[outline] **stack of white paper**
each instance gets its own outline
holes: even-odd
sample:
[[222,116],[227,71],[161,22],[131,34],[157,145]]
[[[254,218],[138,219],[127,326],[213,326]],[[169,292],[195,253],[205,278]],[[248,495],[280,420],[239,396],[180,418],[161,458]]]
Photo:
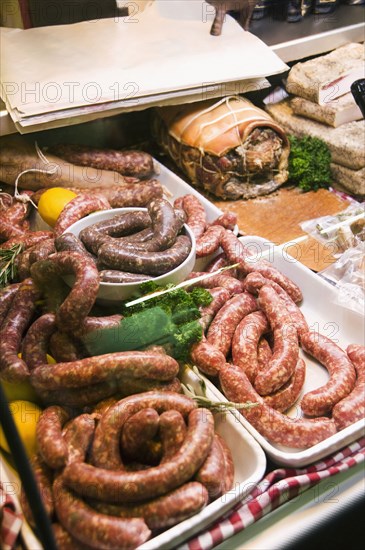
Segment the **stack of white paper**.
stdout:
[[78,123],[127,111],[138,110],[152,106],[186,102],[247,92],[268,86],[265,76],[284,72],[288,68],[260,39],[242,29],[234,19],[227,16],[221,37],[210,36],[209,30],[214,17],[214,7],[201,0],[156,0],[147,4],[142,12],[136,2],[134,12],[127,17],[89,21],[75,24],[36,28],[26,30],[3,28],[1,54],[1,95],[14,122],[20,133]]

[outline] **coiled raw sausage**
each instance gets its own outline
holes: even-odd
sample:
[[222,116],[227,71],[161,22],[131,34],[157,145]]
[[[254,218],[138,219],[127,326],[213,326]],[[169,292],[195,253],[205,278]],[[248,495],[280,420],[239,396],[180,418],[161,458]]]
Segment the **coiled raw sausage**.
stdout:
[[266,405],[262,397],[253,388],[243,370],[234,365],[226,364],[220,371],[220,382],[224,393],[229,400],[238,403],[243,403],[247,401],[259,404],[249,409],[241,409],[241,412],[245,417],[259,433],[272,442],[289,447],[298,448],[308,448],[336,433],[336,427],[333,420],[327,418],[305,419],[292,419]]
[[[191,411],[188,418],[188,426],[185,440],[179,451],[175,455],[171,461],[158,466],[135,472],[117,471],[109,469],[98,468],[85,463],[74,463],[66,467],[63,474],[64,482],[78,493],[93,498],[110,502],[136,502],[164,494],[176,488],[192,478],[207,456],[211,447],[214,435],[214,419],[209,410],[199,408]],[[110,413],[113,407],[106,414]]]

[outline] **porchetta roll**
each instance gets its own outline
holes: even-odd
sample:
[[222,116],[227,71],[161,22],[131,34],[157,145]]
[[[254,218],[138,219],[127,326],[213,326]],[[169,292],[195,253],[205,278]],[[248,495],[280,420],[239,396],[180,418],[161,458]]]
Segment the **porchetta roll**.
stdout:
[[287,169],[290,146],[285,132],[265,111],[257,107],[245,98],[238,96],[231,96],[221,99],[210,100],[179,106],[155,108],[152,125],[152,132],[157,142],[189,178],[192,184],[202,188],[216,196],[225,199],[251,198],[272,192],[287,180],[288,174]]

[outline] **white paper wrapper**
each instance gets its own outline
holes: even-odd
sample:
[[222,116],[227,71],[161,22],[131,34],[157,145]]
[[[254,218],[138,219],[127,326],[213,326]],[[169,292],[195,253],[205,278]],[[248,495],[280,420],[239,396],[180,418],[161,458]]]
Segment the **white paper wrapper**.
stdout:
[[214,37],[209,33],[214,14],[213,7],[201,0],[155,0],[155,2],[135,3],[138,9],[127,17],[122,17],[89,21],[68,25],[35,28],[27,30],[13,29],[2,29],[1,70],[1,94],[14,121],[20,122],[26,118],[53,113],[55,118],[66,109],[83,108],[109,103],[109,109],[113,108],[114,102],[143,100],[157,101],[164,94],[161,105],[167,97],[188,90],[201,90],[205,85],[259,78],[285,71],[287,67],[263,42],[253,35],[243,30],[233,18],[227,16],[221,37]]

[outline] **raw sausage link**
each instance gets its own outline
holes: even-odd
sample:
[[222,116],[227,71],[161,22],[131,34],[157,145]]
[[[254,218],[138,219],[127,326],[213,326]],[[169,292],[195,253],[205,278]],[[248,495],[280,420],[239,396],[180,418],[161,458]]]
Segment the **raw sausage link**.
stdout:
[[186,436],[186,425],[183,416],[179,411],[173,410],[164,411],[160,416],[159,427],[159,433],[162,446],[162,453],[161,464],[169,461],[177,452],[181,447]]
[[[98,468],[84,463],[74,463],[66,467],[63,474],[65,483],[77,492],[88,497],[110,502],[136,502],[164,494],[176,488],[192,478],[204,461],[210,450],[214,435],[214,418],[209,410],[199,408],[191,411],[188,418],[188,426],[185,440],[179,451],[175,455],[171,461],[149,469],[133,472]],[[115,408],[111,407],[106,414]]]
[[[143,520],[139,518],[123,519],[118,518],[97,512],[83,501],[80,497],[76,495],[65,486],[63,476],[59,476],[54,483],[53,488],[54,493],[57,497],[55,501],[55,506],[58,519],[63,526],[71,535],[84,544],[88,544],[97,550],[132,550],[144,542],[149,538],[151,533]],[[79,463],[74,463],[66,468],[71,468]]]
[[150,217],[147,211],[132,211],[122,214],[116,215],[111,218],[93,224],[85,228],[80,232],[79,237],[86,249],[95,254],[97,254],[99,247],[105,242],[113,242],[112,237],[120,237],[132,234],[138,231],[148,228],[151,223]]
[[120,249],[111,243],[104,243],[99,249],[99,259],[106,265],[114,269],[118,269],[136,273],[143,273],[156,276],[161,275],[173,269],[181,264],[186,259],[190,252],[191,248],[191,242],[188,236],[180,235],[169,249],[158,252],[147,252],[141,251],[135,252],[124,249]]
[[233,336],[237,326],[244,317],[250,313],[258,309],[256,301],[249,293],[242,293],[231,298],[219,311],[212,322],[207,333],[207,341],[223,353],[226,357],[230,349]]
[[[152,199],[164,196],[163,195],[163,187],[155,178],[141,183],[137,183],[103,187],[96,187],[92,189],[87,189],[88,194],[103,197],[107,200],[112,208],[133,207],[146,207]],[[84,193],[86,189],[74,188],[69,188],[76,193]]]
[[197,197],[191,194],[187,194],[183,198],[182,206],[187,216],[187,224],[193,232],[195,239],[199,239],[203,234],[205,230],[207,222],[206,219],[206,213],[204,207]]
[[16,294],[20,286],[20,283],[14,283],[8,285],[0,290],[0,330],[10,308]]
[[303,314],[297,305],[280,285],[271,280],[264,277],[259,273],[253,272],[247,275],[243,282],[244,289],[256,295],[262,286],[266,284],[273,287],[285,304],[286,308],[290,314],[291,318],[297,329],[299,340],[302,333],[303,335],[310,330]]
[[6,317],[3,322],[0,334],[0,368],[1,378],[10,382],[19,382],[25,380],[30,375],[26,364],[23,359],[18,357],[22,337],[29,325],[33,316],[39,296],[39,292],[32,279],[28,278],[21,283],[13,299]]
[[35,245],[25,250],[15,258],[15,263],[17,270],[17,280],[23,280],[31,276],[31,265],[39,261],[46,259],[50,255],[55,252],[54,241],[53,239],[46,239]]
[[336,430],[334,420],[326,418],[306,419],[292,419],[266,405],[262,397],[253,388],[244,372],[234,365],[227,364],[220,370],[220,382],[225,395],[230,401],[241,403],[248,401],[259,404],[249,409],[241,409],[241,412],[250,423],[260,434],[271,442],[294,448],[308,448],[335,434]]
[[56,330],[56,323],[55,314],[49,313],[38,318],[29,328],[22,344],[22,357],[27,365],[29,372],[31,372],[37,367],[47,363],[47,353],[51,336]]
[[57,546],[61,550],[93,550],[91,546],[82,543],[74,537],[65,529],[64,529],[62,525],[58,523],[53,523],[52,526],[53,533]]
[[[20,225],[20,227],[29,215],[31,210],[31,205],[29,201],[23,202],[12,197],[12,204],[7,207],[5,211],[0,214],[1,218],[5,218],[10,224],[15,225]],[[32,191],[23,191],[19,194],[23,197],[25,196],[29,197],[32,195]]]
[[83,351],[79,342],[70,335],[66,333],[57,331],[52,334],[49,342],[50,352],[51,356],[55,359],[57,363],[66,362],[70,362],[77,361],[83,358]]
[[348,356],[352,362],[355,367],[357,371],[362,370],[365,368],[365,346],[361,345],[353,344],[351,344],[347,346],[346,351]]
[[56,469],[61,468],[66,465],[68,456],[68,450],[67,445],[62,436],[62,427],[69,418],[69,414],[66,410],[59,406],[50,406],[43,411],[38,421],[36,429],[36,433],[38,448],[41,456],[45,463],[51,468]]
[[354,389],[356,378],[356,372],[353,365],[345,352],[330,339],[316,332],[311,331],[302,336],[302,344],[303,350],[310,354],[326,368],[329,374],[329,379],[327,383],[320,387],[304,395],[301,401],[301,407],[304,413],[310,416],[317,416],[327,413],[332,410],[333,406],[347,396]]
[[183,204],[184,196],[180,196],[182,197],[177,197],[174,201],[173,206],[174,204],[174,208],[179,209],[183,209]]
[[100,280],[101,282],[116,283],[140,283],[152,279],[152,277],[147,275],[136,273],[132,273],[124,271],[116,270],[102,270],[99,272]]
[[25,235],[25,230],[19,226],[12,223],[6,219],[2,216],[0,216],[0,240],[5,241],[9,239],[14,238],[21,237]]
[[32,251],[36,245],[35,245],[25,250],[16,256],[14,264],[16,269],[16,277],[19,282],[31,276],[30,269],[31,265],[30,260],[30,256]]
[[196,257],[198,258],[207,256],[217,251],[220,245],[220,241],[222,236],[224,232],[224,228],[218,225],[214,225],[207,228],[203,235],[196,241]]
[[74,462],[83,462],[86,460],[87,454],[91,446],[92,441],[95,429],[95,420],[94,415],[88,414],[82,414],[70,420],[65,427],[63,433],[63,437],[68,449],[67,464]]
[[181,223],[177,223],[175,211],[170,202],[162,198],[157,198],[150,202],[148,206],[148,210],[151,220],[154,234],[153,238],[156,242],[157,246],[157,250],[163,250],[171,247],[175,241],[179,230],[181,229]]
[[235,468],[231,451],[223,437],[222,437],[216,432],[215,437],[222,449],[224,464],[224,472],[223,479],[224,483],[223,490],[223,494],[229,491],[233,488]]
[[232,212],[225,212],[217,218],[212,222],[211,221],[211,225],[218,225],[222,226],[226,229],[233,231],[234,230],[237,223],[238,219],[236,214]]
[[[222,253],[217,256],[211,260],[205,268],[206,273],[211,273],[216,271],[224,267],[228,266],[228,261],[224,253]],[[235,271],[234,269],[233,269],[228,272],[230,273],[233,278]]]
[[55,252],[54,238],[50,239],[47,239],[37,244],[31,249],[29,257],[30,265],[38,261],[45,260],[49,256]]
[[193,344],[193,345],[190,351],[190,355],[193,363],[198,367],[200,371],[209,376],[217,376],[222,365],[224,365],[226,361],[225,355],[214,345],[203,339],[203,341]]
[[161,392],[172,392],[181,393],[182,389],[181,382],[177,377],[167,381],[161,381],[145,378],[121,377],[118,381],[118,395],[125,397],[135,394],[155,390]]
[[0,244],[0,249],[4,249],[3,250],[12,248],[15,245],[22,244],[24,250],[25,250],[45,240],[53,238],[53,233],[49,231],[29,231],[24,234],[20,236],[14,237],[8,240],[4,243]]
[[272,357],[272,351],[270,346],[269,343],[266,338],[262,337],[261,337],[258,344],[257,352],[258,368],[258,372],[265,370],[266,370],[269,364]]
[[258,343],[262,335],[269,331],[269,325],[266,317],[260,310],[249,314],[240,321],[234,333],[232,341],[232,359],[233,363],[244,370],[252,384],[259,370],[258,361]]
[[215,287],[208,290],[213,298],[212,302],[207,306],[199,308],[200,310],[201,317],[199,320],[199,322],[203,328],[204,333],[208,328],[215,316],[225,303],[229,300],[231,295],[228,290],[222,287]]
[[68,295],[70,288],[61,277],[56,266],[51,260],[47,259],[34,263],[30,268],[30,273],[32,278],[41,292],[44,304],[44,308],[45,312],[52,312],[56,313],[61,305]]
[[115,381],[111,380],[111,381],[80,388],[65,389],[52,391],[46,390],[37,390],[37,393],[45,404],[52,405],[58,405],[78,408],[95,404],[102,400],[112,396],[117,392],[117,385]]
[[233,232],[229,230],[225,230],[222,235],[221,239],[220,244],[227,258],[229,264],[235,264],[241,262],[242,258],[244,258],[246,254],[245,249],[243,245],[238,238]]
[[306,366],[303,359],[299,358],[294,372],[290,379],[275,393],[265,396],[264,399],[266,404],[274,409],[283,412],[290,408],[298,399],[304,384],[306,371]]
[[73,407],[81,407],[94,405],[103,400],[113,396],[118,395],[120,399],[135,394],[153,390],[164,392],[174,392],[181,393],[182,389],[180,380],[176,378],[168,382],[160,382],[143,378],[139,379],[125,378],[118,380],[112,380],[79,388],[74,388],[50,391],[48,390],[36,391],[41,397],[44,403]]
[[57,252],[69,251],[72,252],[77,252],[81,254],[84,254],[90,258],[96,263],[96,258],[88,251],[80,239],[73,234],[65,232],[61,235],[55,239],[55,247]]
[[222,473],[224,470],[224,457],[222,448],[215,434],[210,451],[205,461],[195,475],[194,479],[206,487],[210,498],[212,500],[216,499],[224,493],[225,481]]
[[292,322],[284,303],[272,287],[268,285],[265,285],[260,289],[258,301],[268,320],[274,336],[273,354],[267,369],[259,372],[256,377],[254,383],[255,389],[262,395],[267,395],[276,391],[287,382],[294,372],[299,356],[299,351],[297,331]]
[[119,505],[96,502],[95,501],[90,504],[99,511],[107,514],[125,518],[132,517],[142,517],[151,530],[165,529],[183,521],[195,514],[205,507],[208,502],[208,494],[205,488],[202,484],[193,481],[185,484],[165,495],[140,504]]
[[253,272],[258,272],[264,277],[273,281],[283,288],[295,303],[298,303],[302,301],[303,297],[301,290],[295,283],[276,268],[266,261],[265,260],[251,261],[250,262],[247,257],[240,261],[239,271],[244,275]]
[[[173,207],[166,199],[158,198],[148,204],[148,213],[152,230],[152,234],[150,239],[136,240],[134,239],[130,240],[128,236],[120,238],[114,238],[110,237],[105,239],[104,242],[115,247],[129,250],[135,253],[137,250],[154,252],[161,251],[171,247],[175,243],[177,234],[181,229],[184,222],[181,215],[176,215],[177,212]],[[101,246],[101,242],[98,246]]]
[[155,409],[150,408],[146,408],[139,411],[129,418],[124,425],[121,436],[121,443],[122,455],[131,460],[138,460],[144,463],[145,461],[145,453],[147,450],[149,442],[156,436],[159,428],[159,415]]
[[60,236],[69,227],[74,223],[91,213],[97,211],[109,209],[112,207],[107,200],[103,198],[85,194],[80,194],[67,203],[62,210],[54,227],[54,233],[56,237]]
[[[225,288],[232,294],[239,294],[243,292],[243,287],[242,282],[238,280],[231,276],[223,274],[217,274],[200,281],[192,284],[189,288],[197,287],[208,288],[221,287]],[[205,275],[205,272],[192,272],[187,278],[187,280],[200,276]]]
[[48,258],[56,265],[59,275],[73,274],[75,277],[75,281],[69,294],[59,308],[56,314],[57,325],[60,330],[71,333],[78,330],[93,306],[99,289],[99,275],[95,265],[89,258],[75,252],[60,252],[52,255]]
[[53,390],[64,388],[78,388],[120,377],[145,378],[161,381],[169,380],[177,375],[179,371],[179,365],[176,360],[169,356],[154,352],[142,351],[129,351],[125,352],[116,352],[82,359],[69,363],[58,363],[50,369],[48,365],[42,365],[35,369],[31,375],[32,384],[35,388]]
[[185,417],[193,410],[197,407],[196,403],[189,397],[171,392],[151,391],[125,398],[110,407],[102,417],[97,427],[92,449],[92,463],[100,468],[117,469],[123,469],[123,464],[119,449],[120,434],[124,424],[128,418],[140,410],[149,407],[155,409],[159,413],[172,409],[179,411]]
[[74,335],[80,338],[80,337],[84,336],[99,330],[107,329],[118,328],[123,317],[122,315],[118,314],[112,314],[112,315],[101,317],[91,317],[93,316],[86,317],[82,325],[79,330]]
[[[30,462],[46,512],[49,518],[52,518],[54,511],[54,505],[52,489],[53,473],[52,471],[42,459],[39,454],[35,454],[30,458]],[[22,486],[20,498],[21,507],[27,521],[32,527],[36,527],[32,512],[31,505],[28,501],[25,491]]]
[[114,171],[126,176],[136,177],[142,179],[151,176],[154,172],[154,165],[152,156],[148,153],[136,150],[127,150],[99,149],[91,147],[71,144],[59,144],[50,148],[51,153],[64,159],[68,162],[81,166],[89,166],[97,169],[110,170]]
[[147,227],[147,228],[132,234],[126,236],[118,237],[121,242],[125,241],[131,243],[137,242],[139,243],[143,243],[147,241],[153,237],[153,231],[151,227]]
[[354,366],[356,371],[357,377],[354,388],[350,394],[333,407],[332,414],[338,430],[341,430],[347,426],[365,417],[365,402],[364,398],[365,392],[365,347],[360,345],[355,345],[353,344],[348,346],[346,351]]

